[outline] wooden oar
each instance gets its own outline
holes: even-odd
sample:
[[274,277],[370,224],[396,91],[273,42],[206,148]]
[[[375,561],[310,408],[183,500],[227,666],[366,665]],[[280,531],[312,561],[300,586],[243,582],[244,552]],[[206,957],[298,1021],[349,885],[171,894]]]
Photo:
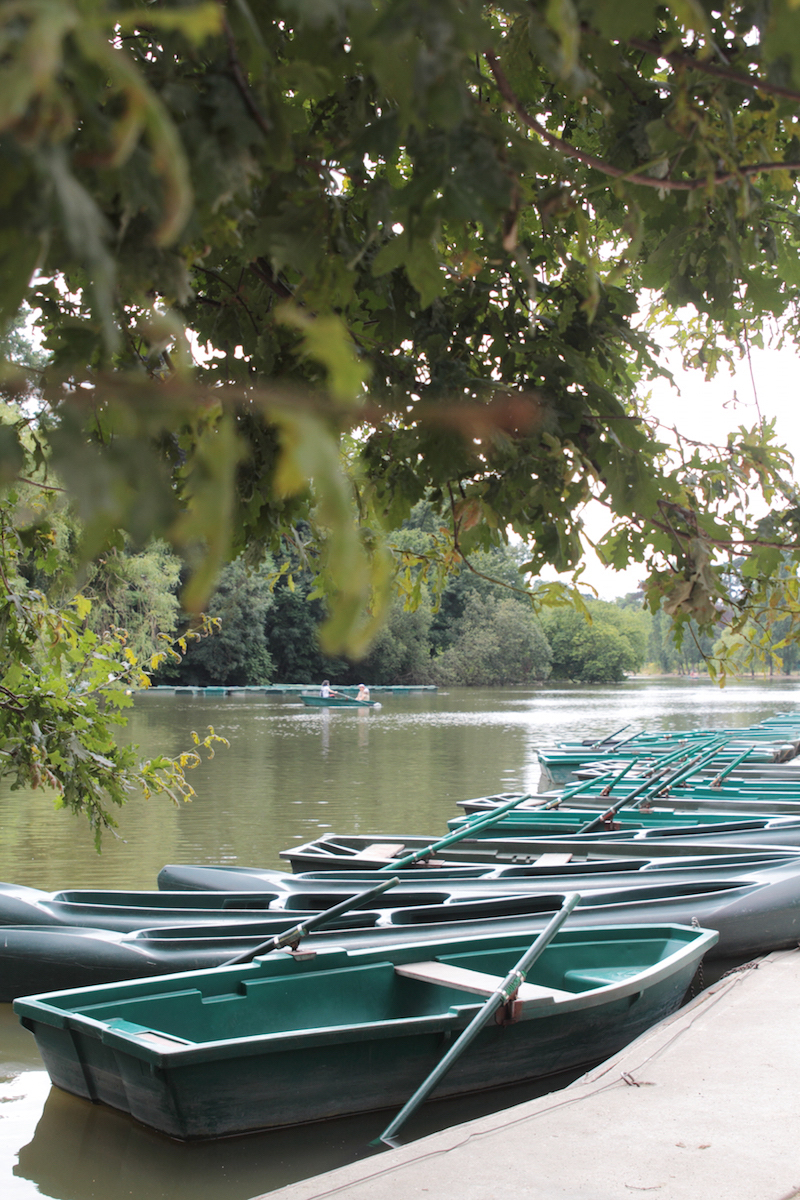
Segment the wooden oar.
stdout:
[[717,774],[709,785],[714,788],[719,788],[726,777],[752,753],[753,747],[751,746],[743,753],[732,761],[730,765],[724,770]]
[[[698,746],[696,745],[690,749],[685,746],[682,746],[666,755],[659,756],[654,762],[654,769],[671,764],[682,759],[687,759],[692,752],[698,751]],[[713,738],[700,743],[699,749],[703,750],[705,746],[710,745],[714,742]]]
[[630,723],[628,723],[613,733],[598,741],[591,744],[588,748],[593,749],[597,748],[612,740],[620,733],[630,727]]
[[624,746],[628,745],[644,734],[644,731],[638,731],[638,732],[619,742],[614,749],[615,752]]
[[532,966],[549,944],[566,919],[580,901],[580,894],[573,893],[565,896],[561,909],[555,915],[465,1029],[438,1064],[380,1136],[370,1144],[396,1147],[395,1135],[408,1118],[421,1104],[477,1035],[496,1010],[504,1004],[508,1003],[525,979]]
[[[611,820],[620,810],[641,796],[641,798],[635,807],[639,807],[645,800],[660,792],[663,788],[667,787],[678,778],[686,768],[681,768],[665,779],[655,776],[618,801],[602,813],[579,828],[572,836],[576,837],[591,832],[604,823]],[[697,763],[705,756],[701,754],[696,756]],[[663,773],[667,768],[662,768]]]
[[399,877],[394,877],[384,881],[370,889],[351,897],[291,928],[281,934],[276,935],[253,948],[243,952],[223,962],[220,966],[228,966],[247,963],[256,957],[286,946],[293,946],[314,930],[321,927],[342,914],[366,904],[375,897],[387,891],[399,882]]
[[[613,777],[601,790],[599,794],[602,797],[607,797],[616,785],[639,761],[639,755],[629,761],[616,776]],[[594,780],[597,781],[597,776]]]
[[451,833],[423,848],[399,859],[394,859],[383,867],[378,868],[378,872],[401,869],[433,854],[437,851],[467,837],[476,830],[490,826],[498,821],[504,814],[525,801],[532,798],[532,792],[518,796],[498,807],[495,811],[482,817],[473,823],[466,823],[464,827]]
[[570,799],[598,783],[603,781],[610,772],[610,769],[604,772],[563,791],[558,797],[541,806],[538,811],[545,811],[558,808],[564,801]]
[[[593,779],[585,779],[549,800],[544,804],[537,804],[535,812],[547,812],[558,808],[559,804],[564,804],[565,800],[570,800],[580,792],[585,792],[589,788],[606,778],[608,773],[606,769],[602,774],[593,776]],[[464,822],[471,829],[481,828],[487,816],[493,816],[487,812],[483,815],[479,812],[471,812],[470,816],[464,817]],[[494,817],[500,816],[500,809],[494,809]],[[534,799],[529,795],[523,799]],[[390,865],[397,865],[395,862]]]
[[[574,836],[593,831],[597,827],[613,817],[622,808],[628,805],[641,796],[638,806],[648,798],[659,793],[694,770],[702,762],[714,757],[719,749],[718,745],[709,753],[703,750],[687,765],[682,766],[665,778],[668,767],[663,765],[645,781],[615,804],[577,830]],[[566,800],[577,794],[584,788],[590,787],[599,781],[596,777],[572,789],[568,789],[557,799],[541,807],[538,811],[557,807]],[[628,768],[628,765],[617,775],[619,780]],[[609,794],[604,788],[599,794],[603,796]],[[470,825],[469,829],[476,829],[477,825]],[[610,787],[617,782],[612,779]]]
[[[668,770],[668,766],[661,766],[657,772],[641,783],[635,791],[628,794],[618,802],[614,810],[617,811],[619,807],[625,805],[655,783],[662,787],[662,778]],[[627,766],[598,793],[599,798],[607,796],[616,784],[624,775],[629,768]],[[597,783],[599,779],[595,778],[592,782]],[[566,792],[563,799],[569,798]]]
[[[597,783],[603,781],[610,772],[610,768],[565,790],[552,799],[536,806],[535,812],[546,811],[558,808],[564,801],[590,788]],[[474,813],[465,818],[473,830],[476,826],[476,822],[482,821],[487,814]],[[528,799],[533,798],[529,794]]]
[[655,794],[659,796],[668,795],[668,789],[684,781],[712,762],[727,743],[728,739],[722,739],[703,751],[688,763],[667,781],[662,781]]
[[[695,757],[698,751],[705,752],[705,748],[714,746],[714,757],[720,746],[726,744],[726,740],[705,739],[704,741],[694,746],[690,750],[683,746],[667,754],[658,756],[652,760],[652,765],[649,770],[644,772],[652,779],[657,772],[661,772],[666,767],[677,761],[686,760],[691,752],[695,752]],[[632,762],[640,761],[633,758]],[[604,791],[600,794],[609,794]],[[639,757],[651,757],[643,755]]]

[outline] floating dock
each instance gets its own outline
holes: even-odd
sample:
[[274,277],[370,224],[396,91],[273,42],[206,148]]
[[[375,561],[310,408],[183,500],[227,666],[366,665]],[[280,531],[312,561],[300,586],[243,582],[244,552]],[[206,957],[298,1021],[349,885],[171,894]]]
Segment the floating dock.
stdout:
[[[176,695],[211,696],[247,696],[268,695],[281,696],[285,695],[318,694],[319,686],[310,684],[272,684],[268,685],[236,686],[189,686],[155,685],[149,688],[137,689],[135,694],[140,695],[146,694],[163,696]],[[437,693],[437,685],[370,685],[370,694],[411,695],[421,693]],[[336,686],[335,691],[355,695],[359,688],[355,685]]]

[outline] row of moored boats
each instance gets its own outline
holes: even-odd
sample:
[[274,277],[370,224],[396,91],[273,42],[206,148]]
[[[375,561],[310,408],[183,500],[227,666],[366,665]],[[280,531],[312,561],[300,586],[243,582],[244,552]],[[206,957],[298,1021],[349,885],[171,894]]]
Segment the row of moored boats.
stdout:
[[50,893],[11,884],[0,885],[1,1000],[10,1001],[36,1037],[52,1081],[70,1092],[111,1105],[176,1138],[208,1138],[405,1105],[382,1139],[393,1144],[396,1128],[427,1095],[446,1096],[544,1077],[599,1062],[681,1005],[704,959],[706,978],[773,950],[797,947],[800,930],[800,720],[785,715],[751,728],[670,736],[619,731],[611,737],[541,750],[543,777],[551,790],[532,795],[506,794],[468,800],[438,835],[328,835],[282,853],[292,873],[252,867],[170,865],[160,872],[157,891],[136,892],[74,890]]

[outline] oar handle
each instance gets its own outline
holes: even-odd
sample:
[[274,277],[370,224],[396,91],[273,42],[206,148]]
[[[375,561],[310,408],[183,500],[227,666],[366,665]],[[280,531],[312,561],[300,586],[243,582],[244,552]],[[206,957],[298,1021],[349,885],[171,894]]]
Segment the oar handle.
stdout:
[[[618,801],[607,810],[578,829],[576,835],[591,831],[596,827],[612,817],[621,808],[630,803],[644,791],[652,786],[653,782],[652,778]],[[596,778],[585,781],[581,784],[564,792],[559,798],[542,807],[546,809],[557,808],[564,801],[576,795],[581,791],[592,786],[598,782]],[[667,768],[662,768],[659,774],[663,775]],[[657,786],[661,786],[660,782]]]
[[591,744],[589,749],[593,749],[603,745],[612,740],[620,733],[630,727],[630,723],[626,723],[626,724],[604,738]]
[[716,745],[710,752],[704,751],[694,757],[691,763],[677,770],[666,778],[662,777],[667,768],[663,767],[645,783],[577,830],[574,836],[578,836],[591,832],[602,824],[608,821],[624,807],[642,795],[633,808],[639,809],[646,800],[663,792],[697,768],[701,763],[714,757],[723,743]]
[[681,759],[686,759],[688,752],[685,746],[681,746],[676,750],[672,751],[668,754],[661,756],[654,760],[654,770],[659,767],[667,766]]
[[726,777],[752,753],[753,747],[751,746],[743,753],[733,760],[729,766],[715,776],[710,785],[711,787],[718,788]]
[[464,826],[423,848],[391,862],[378,869],[378,873],[392,870],[402,869],[435,853],[439,850],[464,839],[477,830],[490,826],[497,822],[504,814],[525,801],[532,798],[533,793],[527,793],[514,798],[500,806],[491,813],[472,823],[467,822]]
[[[681,781],[703,765],[714,758],[725,741],[714,744],[710,750],[704,749],[694,756],[689,762],[678,768],[665,778],[659,779],[657,774],[653,776],[649,782],[650,790],[635,807],[639,807],[647,798],[661,794],[676,783]],[[633,798],[633,794],[627,798]]]
[[265,954],[288,945],[294,945],[312,932],[344,913],[360,907],[396,885],[399,881],[399,877],[392,877],[357,895],[349,897],[332,907],[292,927],[281,934],[273,937],[262,943],[227,960],[219,965],[228,966],[247,963],[257,956]]
[[638,731],[638,732],[619,742],[615,748],[615,751],[620,749],[622,747],[627,745],[631,742],[642,736],[644,731]]
[[[640,796],[643,796],[634,807],[638,808],[647,799],[669,786],[682,774],[685,768],[681,768],[665,779],[661,778],[668,768],[663,767],[654,776],[594,818],[576,830],[575,837],[591,832],[614,816],[624,807],[630,804]],[[704,756],[702,754],[697,756],[698,760]]]
[[710,746],[715,755],[719,747],[725,744],[725,740],[711,739],[706,738],[692,746],[687,748],[685,744],[669,754],[662,756],[655,760],[655,766],[665,766],[681,760],[685,763],[690,760],[690,755],[704,754]]
[[477,1035],[488,1020],[499,1007],[508,1002],[524,981],[531,967],[547,947],[570,914],[580,901],[580,894],[572,893],[565,896],[562,906],[486,1002],[449,1050],[381,1135],[371,1144],[395,1146],[394,1136],[407,1119],[421,1104]]
[[644,793],[649,794],[652,789],[654,784],[658,787],[663,786],[664,781],[664,777],[667,773],[669,767],[662,767],[656,773],[633,790],[610,806],[609,813],[612,815]]
[[616,785],[639,761],[639,756],[635,756],[624,766],[620,772],[609,781],[603,788],[599,794],[603,797],[608,796]]
[[598,776],[594,776],[588,780],[584,780],[570,788],[566,789],[555,799],[541,806],[542,811],[554,809],[558,808],[563,802],[589,789],[601,781],[610,773],[610,769]]
[[728,739],[722,739],[699,753],[667,780],[660,783],[654,794],[662,794],[667,789],[681,782],[712,761],[727,743]]

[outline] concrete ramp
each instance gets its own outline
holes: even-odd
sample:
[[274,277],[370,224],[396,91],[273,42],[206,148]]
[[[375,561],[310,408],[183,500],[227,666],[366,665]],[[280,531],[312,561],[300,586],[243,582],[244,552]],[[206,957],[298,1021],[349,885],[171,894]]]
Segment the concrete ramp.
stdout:
[[566,1089],[501,1112],[431,1135],[401,1148],[270,1193],[269,1200],[499,1200],[789,1200],[800,1195],[800,951],[775,953],[721,980],[680,1011]]

